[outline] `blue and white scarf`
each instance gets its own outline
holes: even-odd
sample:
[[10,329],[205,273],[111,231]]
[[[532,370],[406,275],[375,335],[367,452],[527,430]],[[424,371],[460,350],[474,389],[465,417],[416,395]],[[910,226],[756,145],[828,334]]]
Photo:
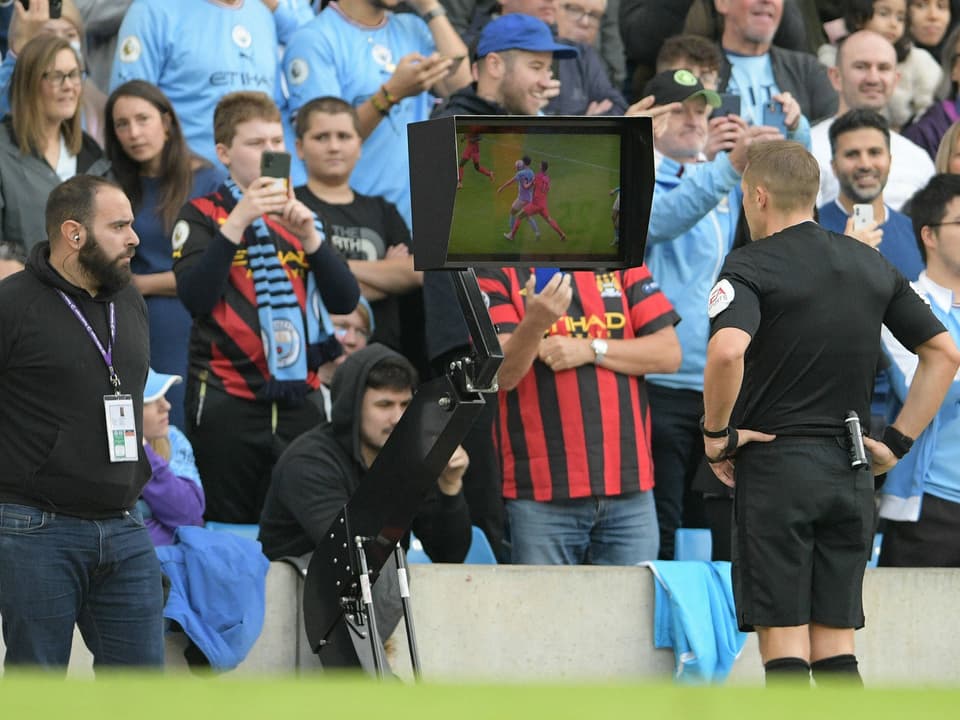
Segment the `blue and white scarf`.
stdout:
[[[270,376],[263,393],[263,400],[293,400],[306,394],[311,388],[306,383],[309,368],[315,368],[340,354],[331,320],[320,296],[313,273],[306,272],[306,308],[302,308],[285,269],[281,263],[272,232],[261,215],[244,231],[244,240],[256,296],[260,328]],[[229,177],[223,185],[228,192],[223,194],[229,213],[243,197],[242,190]],[[321,222],[315,217],[314,222],[321,239],[325,238]]]

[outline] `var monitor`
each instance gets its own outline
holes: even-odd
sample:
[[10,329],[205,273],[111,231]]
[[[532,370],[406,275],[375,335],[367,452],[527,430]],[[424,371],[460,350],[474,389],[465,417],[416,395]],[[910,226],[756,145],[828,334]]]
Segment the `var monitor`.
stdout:
[[652,125],[648,117],[452,116],[408,125],[415,267],[419,270],[477,267],[532,266],[569,269],[624,268],[642,264],[654,184]]

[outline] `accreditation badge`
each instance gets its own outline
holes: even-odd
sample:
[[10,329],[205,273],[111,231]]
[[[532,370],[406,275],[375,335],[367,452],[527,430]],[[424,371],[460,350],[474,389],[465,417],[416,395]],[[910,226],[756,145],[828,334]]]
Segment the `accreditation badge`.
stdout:
[[134,408],[132,395],[104,395],[104,402],[108,451],[110,462],[136,462],[138,458],[138,447]]

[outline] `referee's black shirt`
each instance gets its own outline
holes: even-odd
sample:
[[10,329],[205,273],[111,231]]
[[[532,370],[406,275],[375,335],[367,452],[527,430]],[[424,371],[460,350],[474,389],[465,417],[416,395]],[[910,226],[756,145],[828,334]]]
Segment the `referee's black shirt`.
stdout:
[[869,417],[871,395],[879,356],[881,324],[885,324],[903,345],[911,350],[945,329],[901,274],[874,249],[850,237],[830,232],[811,221],[802,223],[733,251],[726,259],[710,299],[711,335],[724,327],[737,327],[753,337],[746,354],[744,380],[732,419],[734,425],[779,435],[835,435],[844,432],[843,420],[848,410],[856,410],[862,418]]

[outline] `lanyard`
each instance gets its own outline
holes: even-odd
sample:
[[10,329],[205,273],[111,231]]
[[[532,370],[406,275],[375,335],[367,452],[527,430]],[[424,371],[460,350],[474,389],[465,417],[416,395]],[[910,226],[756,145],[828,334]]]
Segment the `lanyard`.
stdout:
[[112,363],[114,341],[116,337],[116,319],[114,302],[110,301],[109,310],[110,337],[107,348],[105,348],[79,307],[62,291],[57,289],[58,294],[80,322],[100,353],[109,372],[111,384],[116,394],[120,395],[120,380]]

